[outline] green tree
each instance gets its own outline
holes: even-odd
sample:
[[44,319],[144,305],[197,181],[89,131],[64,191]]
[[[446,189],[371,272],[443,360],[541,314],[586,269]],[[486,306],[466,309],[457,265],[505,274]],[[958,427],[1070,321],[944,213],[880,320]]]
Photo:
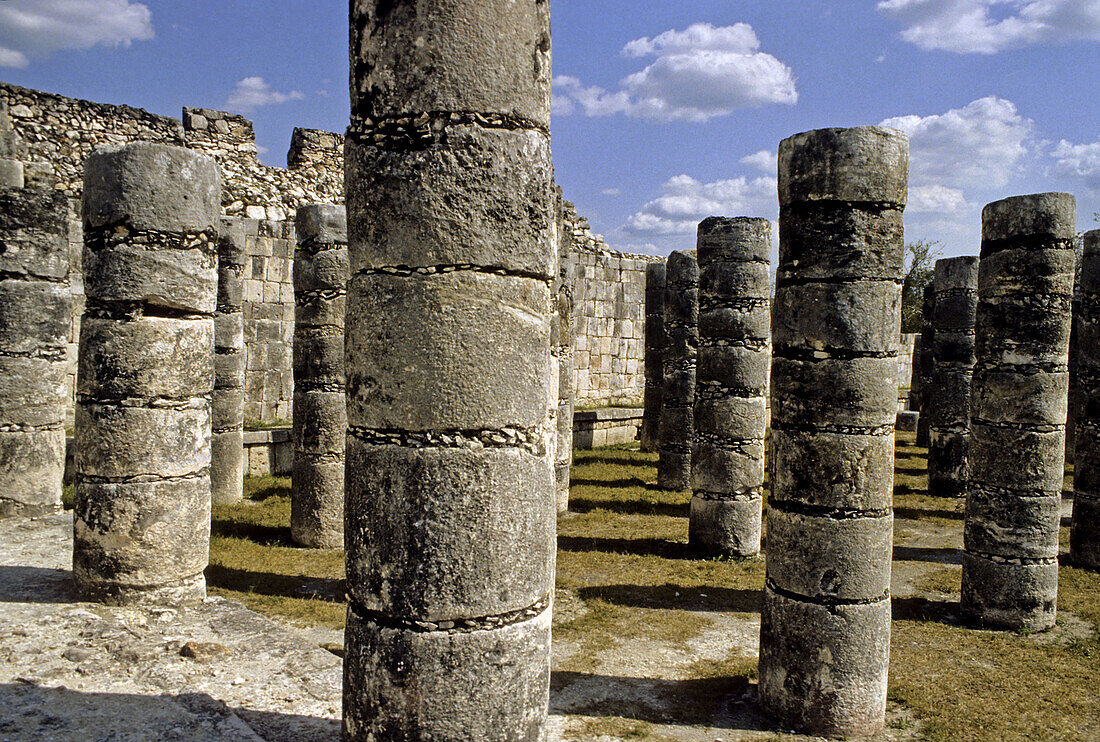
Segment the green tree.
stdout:
[[918,239],[914,242],[906,243],[904,247],[904,260],[903,264],[904,276],[902,291],[902,333],[917,333],[921,332],[923,294],[925,287],[932,282],[935,262],[942,254],[942,242],[935,240]]

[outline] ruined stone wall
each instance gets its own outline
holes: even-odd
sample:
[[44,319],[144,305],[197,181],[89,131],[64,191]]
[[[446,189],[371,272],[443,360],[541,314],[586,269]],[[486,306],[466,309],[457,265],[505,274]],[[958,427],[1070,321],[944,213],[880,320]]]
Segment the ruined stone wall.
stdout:
[[574,313],[576,406],[641,404],[644,393],[645,274],[647,265],[664,259],[618,252],[609,248],[602,238],[592,232],[586,219],[578,215],[573,204],[565,202],[565,229],[573,234],[573,250],[568,259],[566,269],[572,271],[575,278]]

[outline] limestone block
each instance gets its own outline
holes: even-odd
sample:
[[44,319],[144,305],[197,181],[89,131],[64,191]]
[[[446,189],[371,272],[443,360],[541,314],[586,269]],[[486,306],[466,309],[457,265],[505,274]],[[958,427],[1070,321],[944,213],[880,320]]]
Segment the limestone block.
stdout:
[[295,391],[294,399],[293,435],[297,451],[304,454],[343,456],[345,443],[346,421],[345,399],[343,392],[309,392]]
[[0,254],[0,274],[17,275],[59,281],[65,279],[69,273],[69,227],[67,198],[59,191],[0,187],[0,231],[6,248]]
[[0,396],[0,418],[8,425],[27,427],[58,427],[63,422],[65,409],[68,399],[65,388],[67,373],[66,365],[57,361],[40,358],[0,355],[0,377],[3,381],[3,392]]
[[1022,631],[1048,630],[1055,624],[1058,575],[1058,563],[1016,564],[998,562],[964,550],[962,554],[963,569],[962,578],[963,610],[969,620],[982,627]]
[[[344,485],[345,471],[342,454],[339,460],[328,457],[303,456],[299,451],[294,460],[292,475],[293,493],[291,512],[291,535],[295,543],[312,548],[335,549],[343,548],[344,524]],[[297,402],[295,408],[295,420],[298,414]]]
[[[244,499],[243,480],[245,473],[245,464],[242,429],[213,433],[211,441],[211,494],[213,505],[238,503]],[[243,419],[243,398],[240,413]]]
[[108,247],[89,246],[86,240],[83,267],[87,299],[111,302],[137,302],[187,312],[210,314],[215,311],[218,280],[214,244],[205,242],[187,249],[151,249],[146,245],[120,244]]
[[77,447],[75,462],[78,475],[100,478],[127,479],[138,477],[186,477],[205,472],[210,464],[211,421],[208,403],[204,402],[182,409],[126,407],[113,404],[77,404],[75,418]]
[[689,542],[694,553],[699,555],[747,557],[759,554],[761,545],[762,501],[759,496],[734,499],[709,499],[693,496],[690,504],[689,521]]
[[33,280],[0,279],[0,352],[16,354],[36,355],[42,353],[59,353],[67,344],[72,314],[70,289],[67,284]]
[[858,279],[889,280],[902,273],[902,259],[891,246],[903,238],[903,214],[900,208],[882,209],[869,204],[840,209],[830,200],[790,203],[780,212],[779,229],[784,245],[777,268],[777,281],[782,282],[795,276],[801,281],[836,279]]
[[894,435],[861,435],[780,429],[772,425],[772,500],[793,502],[827,509],[882,510],[891,507],[894,461]]
[[806,426],[816,428],[826,425],[855,428],[857,433],[873,428],[892,425],[896,416],[897,399],[896,358],[859,357],[851,359],[796,360],[778,355],[773,359],[771,383],[772,413],[786,427]]
[[908,189],[908,139],[898,130],[871,126],[843,129],[823,129],[797,134],[783,141],[779,149],[779,192],[781,204],[823,201],[906,204]]
[[896,345],[900,326],[901,286],[893,282],[862,281],[835,283],[810,283],[777,287],[775,299],[775,314],[773,342],[777,345],[812,350],[840,349],[860,353],[877,352]]
[[65,457],[65,431],[59,427],[55,429],[0,432],[0,515],[0,519],[10,517],[35,517],[58,512],[61,508],[62,481]]

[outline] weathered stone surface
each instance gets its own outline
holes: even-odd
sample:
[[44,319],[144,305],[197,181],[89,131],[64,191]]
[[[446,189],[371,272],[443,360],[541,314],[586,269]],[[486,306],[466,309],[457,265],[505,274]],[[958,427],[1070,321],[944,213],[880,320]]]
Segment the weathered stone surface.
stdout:
[[344,490],[345,468],[342,454],[338,460],[333,457],[313,457],[298,455],[294,461],[292,473],[291,536],[295,543],[311,548],[330,549],[343,549],[344,537]]
[[531,430],[544,424],[551,395],[549,356],[549,291],[545,282],[466,271],[427,276],[361,275],[352,278],[349,296],[346,337],[347,379],[349,424],[359,427],[406,430],[472,430],[514,427]]
[[78,368],[78,394],[102,400],[121,400],[129,398],[184,400],[209,394],[214,385],[214,326],[212,321],[181,320],[156,317],[144,317],[123,321],[85,317],[81,323],[81,343],[85,350],[80,354]]
[[349,140],[347,145],[349,181],[348,216],[356,244],[351,253],[351,273],[377,268],[473,265],[496,268],[546,279],[554,278],[557,262],[550,248],[552,240],[553,193],[550,185],[553,171],[548,137],[539,131],[490,129],[474,126],[453,126],[447,130],[446,145],[412,152],[394,152]]
[[1076,326],[1077,338],[1075,373],[1076,403],[1076,434],[1074,442],[1074,499],[1070,535],[1070,559],[1074,565],[1100,571],[1100,229],[1084,234],[1084,247],[1080,271],[1080,299]]
[[95,149],[85,163],[82,215],[87,229],[125,225],[135,229],[171,232],[198,232],[216,229],[221,201],[221,175],[215,159],[191,150],[146,142],[136,142],[123,145],[105,145]]
[[761,543],[762,501],[760,495],[740,499],[704,499],[696,496],[691,499],[689,518],[689,541],[694,552],[700,555],[717,556],[747,556],[759,554]]
[[[774,326],[771,392],[773,466],[771,506],[767,515],[767,584],[762,615],[759,671],[761,705],[785,727],[831,736],[871,735],[884,724],[889,653],[892,534],[893,435],[897,409],[902,243],[901,216],[907,194],[908,142],[903,133],[875,127],[810,131],[784,140],[779,147],[779,183],[782,226]],[[821,250],[811,241],[821,235]]]
[[763,395],[767,387],[770,357],[769,346],[766,341],[758,339],[750,345],[704,345],[696,351],[696,368],[695,377],[697,386],[714,386],[720,389],[733,390],[745,396]]
[[23,428],[58,427],[62,425],[68,396],[65,389],[66,370],[65,363],[50,359],[0,355],[0,377],[3,381],[3,392],[0,396],[0,417],[6,426],[15,426]]
[[550,116],[550,10],[545,0],[447,0],[443,2],[422,0],[396,5],[375,0],[356,0],[351,6],[352,109],[356,115],[373,119],[438,111],[494,113],[524,119],[548,128]]
[[915,361],[915,375],[919,376],[917,406],[912,408],[919,412],[917,427],[916,444],[925,448],[930,445],[930,416],[927,411],[931,396],[927,393],[934,368],[935,328],[934,322],[935,306],[935,292],[933,284],[928,284],[924,290],[922,300],[921,354]]
[[340,392],[296,392],[294,398],[294,407],[293,434],[297,451],[303,454],[339,456],[343,456],[346,427],[346,411],[344,394]]
[[344,671],[344,739],[359,741],[386,739],[425,739],[424,729],[432,729],[431,739],[452,742],[475,739],[538,742],[546,741],[545,716],[549,697],[550,609],[528,620],[487,631],[412,631],[384,626],[358,616],[353,608],[348,614]]
[[85,292],[89,300],[113,302],[134,302],[186,312],[211,315],[216,308],[217,275],[215,245],[204,236],[195,247],[184,249],[151,249],[149,245],[122,244],[105,247],[90,245],[86,239],[83,261]]
[[8,354],[33,355],[63,352],[67,342],[71,317],[71,294],[68,284],[36,280],[0,279],[0,340],[0,352]]
[[347,557],[349,594],[363,607],[408,620],[453,620],[501,614],[531,606],[552,590],[555,538],[551,472],[547,459],[516,448],[456,449],[369,445],[353,437],[348,440],[348,534]]
[[891,613],[889,600],[866,604],[828,606],[789,598],[766,588],[761,615],[760,671],[760,697],[766,712],[783,720],[787,726],[813,733],[840,736],[871,735],[882,727],[885,713]]
[[0,159],[0,188],[9,188],[22,189],[25,185],[25,181],[23,163],[15,160],[5,159]]
[[52,190],[46,190],[0,187],[0,231],[6,248],[0,255],[0,274],[13,274],[53,281],[63,281],[69,276],[68,203],[64,195]]
[[699,272],[696,258],[690,253],[675,251],[666,260],[663,327],[665,338],[662,360],[661,414],[658,424],[658,442],[659,454],[657,483],[662,489],[685,490],[690,488],[691,450],[694,433],[693,413],[698,345],[699,296],[698,291]]
[[[993,628],[1042,630],[1054,626],[1057,586],[1057,553],[1064,460],[1068,346],[1073,275],[1072,245],[1076,204],[1069,194],[1041,194],[1009,198],[984,207],[982,254],[979,272],[976,329],[976,363],[973,382],[961,607],[974,623]],[[1017,379],[1024,382],[1010,392],[1007,388]],[[1008,391],[998,405],[994,395]]]
[[[242,501],[244,497],[243,483],[245,472],[245,463],[243,449],[243,430],[237,429],[213,433],[211,439],[211,491],[212,503],[216,505],[231,504]],[[243,401],[241,406],[243,412]]]
[[65,455],[65,431],[59,426],[55,429],[0,432],[0,519],[8,517],[35,517],[58,512],[61,507],[61,492]]

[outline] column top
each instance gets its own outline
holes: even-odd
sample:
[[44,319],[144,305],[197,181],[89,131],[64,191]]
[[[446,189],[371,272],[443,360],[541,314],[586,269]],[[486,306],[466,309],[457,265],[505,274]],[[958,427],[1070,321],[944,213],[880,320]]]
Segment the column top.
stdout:
[[1074,239],[1076,226],[1076,204],[1074,196],[1068,193],[1050,192],[1009,197],[986,205],[982,213],[982,239],[983,243],[1020,238],[1068,240]]
[[899,130],[873,126],[850,128],[827,128],[796,134],[782,141],[779,146],[778,188],[780,204],[821,201],[832,201],[854,203],[886,203],[904,206],[907,200],[909,155],[908,137]]

